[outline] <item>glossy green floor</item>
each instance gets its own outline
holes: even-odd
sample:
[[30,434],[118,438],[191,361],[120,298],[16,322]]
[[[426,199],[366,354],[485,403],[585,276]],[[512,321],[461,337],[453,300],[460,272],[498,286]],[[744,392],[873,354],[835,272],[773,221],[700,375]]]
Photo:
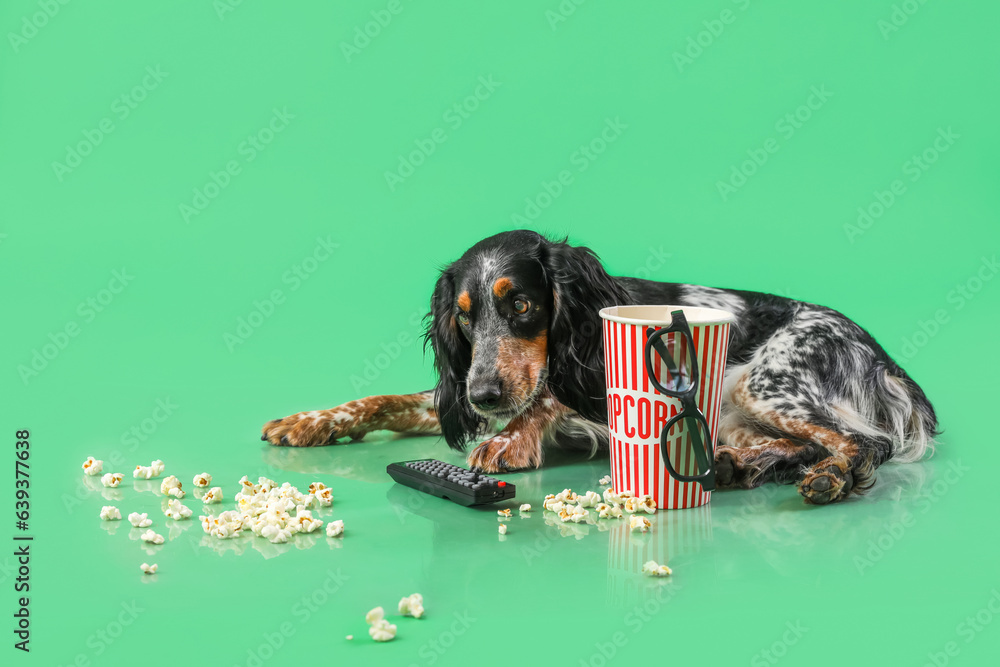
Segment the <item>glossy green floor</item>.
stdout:
[[[18,428],[31,432],[31,654],[12,648],[17,570],[11,541],[0,550],[0,609],[7,620],[1,664],[100,665],[481,664],[484,658],[528,665],[681,664],[995,664],[1000,647],[995,421],[1000,232],[997,191],[997,4],[880,2],[522,3],[310,2],[278,6],[225,0],[186,7],[14,1],[0,4],[7,42],[0,56],[0,269],[4,317],[0,428],[10,466]],[[418,337],[438,268],[487,234],[525,226],[594,247],[614,274],[769,291],[838,308],[865,326],[928,392],[945,428],[937,456],[921,464],[884,467],[869,495],[830,507],[805,507],[791,486],[717,494],[704,509],[658,514],[647,536],[608,526],[552,526],[540,512],[513,520],[501,541],[494,509],[470,510],[392,486],[383,471],[388,462],[424,457],[463,461],[436,439],[376,435],[362,443],[304,451],[272,449],[257,439],[263,421],[369,394],[411,392],[434,386],[431,359],[422,359]],[[320,518],[345,520],[344,538],[298,536],[291,545],[206,539],[196,521],[165,524],[157,484],[134,484],[129,471],[158,457],[189,486],[194,473],[210,471],[230,502],[242,475],[333,487],[336,504]],[[532,505],[561,488],[594,489],[608,463],[554,454],[542,470],[506,476]],[[425,595],[426,618],[399,619],[397,640],[377,645],[367,637],[364,613],[415,591]],[[168,542],[149,553],[126,524],[98,520],[105,504],[149,513]],[[122,489],[107,494],[79,471],[89,454],[127,475]],[[13,479],[0,488],[4,535],[14,532]],[[637,572],[646,558],[670,562],[673,578],[652,581]],[[144,560],[161,566],[154,578],[139,574]]]

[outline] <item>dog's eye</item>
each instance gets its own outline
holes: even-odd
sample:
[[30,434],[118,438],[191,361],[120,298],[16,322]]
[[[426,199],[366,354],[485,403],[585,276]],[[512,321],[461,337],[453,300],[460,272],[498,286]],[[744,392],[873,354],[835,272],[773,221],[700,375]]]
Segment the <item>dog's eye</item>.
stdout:
[[513,302],[513,306],[515,313],[520,314],[525,314],[529,309],[530,305],[529,301],[518,299]]
[[464,326],[468,326],[470,322],[469,318],[467,315],[463,314],[459,314],[457,320]]

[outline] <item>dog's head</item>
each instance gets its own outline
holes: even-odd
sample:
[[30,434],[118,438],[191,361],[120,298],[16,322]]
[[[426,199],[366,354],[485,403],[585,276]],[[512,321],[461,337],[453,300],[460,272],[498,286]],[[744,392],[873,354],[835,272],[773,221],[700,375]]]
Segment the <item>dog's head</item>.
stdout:
[[451,447],[462,448],[466,440],[480,433],[489,420],[507,421],[523,413],[547,384],[560,401],[589,418],[604,419],[603,365],[599,308],[625,302],[626,294],[603,269],[595,255],[586,248],[549,241],[533,231],[511,231],[482,240],[442,272],[433,294],[427,338],[433,348],[440,378],[435,397],[443,434]]

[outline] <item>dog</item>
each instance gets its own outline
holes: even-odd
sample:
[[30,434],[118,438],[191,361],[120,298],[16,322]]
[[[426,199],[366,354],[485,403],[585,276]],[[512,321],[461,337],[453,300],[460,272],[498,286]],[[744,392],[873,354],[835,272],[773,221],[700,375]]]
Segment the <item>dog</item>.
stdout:
[[611,305],[662,304],[710,307],[733,312],[715,458],[717,488],[752,488],[767,482],[796,483],[807,504],[828,504],[871,488],[876,468],[886,461],[914,462],[932,451],[939,426],[933,407],[921,389],[865,330],[840,313],[825,307],[765,293],[609,276],[592,250],[547,238],[530,230],[499,233],[478,243],[442,271],[433,292],[424,343],[432,348],[439,379],[435,389],[412,394],[375,396],[354,400],[332,409],[304,412],[265,423],[261,439],[278,446],[306,447],[333,444],[346,437],[357,441],[373,430],[443,435],[449,446],[462,451],[469,441],[495,431],[468,455],[469,467],[490,473],[539,467],[549,444],[584,448],[592,454],[609,443],[600,309]]

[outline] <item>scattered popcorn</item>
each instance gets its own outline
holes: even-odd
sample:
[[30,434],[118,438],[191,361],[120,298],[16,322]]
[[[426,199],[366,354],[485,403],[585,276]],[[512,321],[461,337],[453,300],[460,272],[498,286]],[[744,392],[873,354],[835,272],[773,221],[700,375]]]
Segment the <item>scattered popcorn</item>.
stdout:
[[598,512],[600,518],[623,518],[623,512],[620,505],[616,504],[606,504],[602,503],[595,508]]
[[638,510],[644,511],[651,514],[656,513],[657,509],[656,502],[650,494],[644,494],[638,498]]
[[309,485],[308,490],[309,494],[315,494],[322,490],[329,488],[324,484],[320,482],[314,482]]
[[163,536],[156,533],[150,529],[144,533],[139,537],[144,541],[153,544],[163,544],[164,540]]
[[624,506],[625,512],[632,513],[640,512],[653,513],[657,512],[656,501],[648,493],[641,496],[635,497],[623,497],[625,501]]
[[565,505],[558,513],[560,520],[565,523],[571,521],[575,523],[585,522],[589,516],[589,512],[580,505]]
[[642,572],[651,576],[660,577],[668,576],[672,574],[672,570],[665,565],[661,565],[652,560],[650,560],[643,565]]
[[323,521],[313,518],[310,511],[302,509],[297,508],[296,516],[293,522],[297,528],[297,532],[302,533],[311,533],[323,526]]
[[557,513],[561,512],[565,508],[566,504],[560,501],[553,501],[548,503],[543,507],[547,510]]
[[579,497],[579,505],[582,507],[593,507],[601,501],[602,495],[592,491],[587,491],[586,493]]
[[124,477],[119,473],[107,473],[102,476],[101,481],[105,487],[114,488],[118,487]]
[[189,518],[192,514],[192,510],[176,499],[172,499],[168,501],[168,506],[164,513],[169,518],[177,521]]
[[384,642],[394,639],[396,634],[397,626],[383,619],[381,619],[369,628],[369,634],[375,641]]
[[[317,532],[325,522],[313,516],[310,510],[317,503],[328,506],[332,503],[332,494],[328,488],[319,483],[311,484],[314,493],[303,493],[288,482],[279,485],[273,480],[261,476],[255,484],[244,475],[240,482],[241,489],[234,497],[237,509],[223,512],[217,517],[211,515],[199,517],[205,532],[220,539],[226,539],[239,536],[242,530],[249,529],[256,535],[263,537],[276,544],[289,542],[296,534]],[[216,503],[222,501],[221,487],[213,487],[203,494],[202,500],[206,503]],[[327,524],[327,533],[330,537],[340,535],[343,530],[343,521]],[[175,488],[173,480],[164,480],[168,490],[180,487],[179,481]],[[311,543],[307,540],[298,542],[299,549],[307,546]]]
[[376,622],[382,620],[384,617],[384,609],[380,606],[369,611],[366,615],[365,619],[367,624],[372,625]]
[[400,600],[398,607],[399,612],[405,616],[411,616],[415,618],[421,618],[424,612],[424,608],[422,603],[423,599],[421,594],[417,593],[404,597]]
[[498,531],[500,535],[506,535],[507,531],[507,525],[505,524],[500,524],[498,528]]
[[317,491],[314,495],[316,501],[320,506],[327,507],[331,506],[333,502],[332,490],[328,488],[324,488]]
[[159,476],[165,470],[165,466],[162,460],[155,460],[148,466],[137,465],[133,473],[134,478],[140,479],[150,479]]
[[184,498],[185,493],[182,489],[182,484],[176,476],[170,475],[161,482],[161,493],[166,496],[172,496],[176,498]]
[[613,492],[614,491],[610,488],[604,490],[603,495],[604,500],[606,504],[613,505],[620,504],[622,500],[620,495]]
[[204,472],[194,476],[193,480],[193,484],[197,487],[207,487],[211,484],[212,480],[212,475],[206,472]]
[[279,528],[275,526],[266,526],[260,534],[274,544],[287,543],[293,534],[292,531],[286,528]]
[[222,539],[227,539],[240,536],[243,526],[243,515],[234,510],[223,511],[218,517],[212,515],[199,517],[203,527],[204,532],[217,538]]
[[214,487],[205,492],[201,499],[204,504],[213,504],[220,503],[223,497],[222,491],[220,487]]
[[530,512],[532,508],[530,504],[521,504],[519,508],[519,512]]
[[610,475],[606,475],[597,482],[601,485],[609,485],[612,483],[612,479]]
[[142,563],[140,567],[143,573],[148,574],[155,574],[158,569],[158,565],[154,563],[155,564]]
[[103,506],[100,513],[100,518],[105,521],[121,520],[122,517],[118,508],[114,506]]
[[384,617],[384,609],[381,607],[377,607],[366,613],[366,622],[370,625],[369,632],[370,636],[376,641],[382,642],[391,640],[395,637],[396,631],[396,626],[388,622]]
[[103,471],[103,461],[94,459],[93,457],[89,457],[82,465],[83,472],[91,477],[99,474]]
[[566,503],[575,503],[578,499],[578,495],[568,488],[557,494],[556,493],[554,497],[556,501],[560,501]]
[[507,509],[498,510],[497,513],[499,516],[506,517],[510,517],[511,515],[511,511],[508,507]]
[[148,517],[147,513],[141,513],[133,512],[126,517],[133,527],[141,528],[145,528],[153,524],[152,522]]
[[629,521],[630,529],[634,531],[638,530],[641,532],[646,532],[651,526],[651,522],[645,517],[638,515],[631,515]]
[[346,638],[348,640],[353,640],[353,635],[347,635]]

